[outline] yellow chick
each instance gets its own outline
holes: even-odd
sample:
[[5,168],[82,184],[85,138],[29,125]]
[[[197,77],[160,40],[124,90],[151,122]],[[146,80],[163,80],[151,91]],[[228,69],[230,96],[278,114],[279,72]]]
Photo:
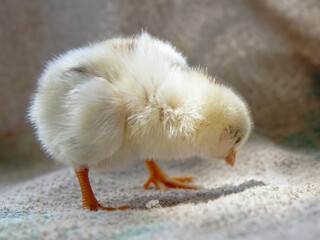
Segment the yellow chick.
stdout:
[[88,174],[89,169],[108,169],[138,160],[145,160],[150,175],[143,187],[148,188],[151,182],[159,189],[163,191],[168,187],[191,189],[198,187],[184,183],[193,177],[170,177],[165,174],[153,159],[166,160],[184,159],[195,155],[208,159],[223,158],[233,167],[236,151],[249,135],[251,127],[250,113],[244,100],[229,88],[217,82],[200,69],[188,66],[186,59],[170,44],[143,32],[131,38],[116,38],[69,51],[49,62],[39,79],[37,90],[33,97],[29,111],[29,117],[36,131],[38,138],[46,152],[55,159],[72,166],[75,170],[81,189],[83,207],[92,210],[104,209],[109,210],[130,208],[126,206],[117,208],[103,207],[96,199],[91,189]]

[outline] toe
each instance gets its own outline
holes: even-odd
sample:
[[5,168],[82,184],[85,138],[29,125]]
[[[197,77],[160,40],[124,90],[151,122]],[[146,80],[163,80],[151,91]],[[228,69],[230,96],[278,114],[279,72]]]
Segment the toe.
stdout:
[[162,192],[165,192],[166,190],[167,189],[165,184],[161,181],[155,181],[154,183],[158,189]]
[[171,178],[180,182],[186,182],[194,180],[193,179],[193,177],[191,176],[175,176],[171,177]]
[[122,210],[131,209],[131,207],[129,206],[120,206],[122,207],[118,207],[117,209]]
[[169,187],[174,188],[191,189],[198,189],[198,187],[196,187],[196,186],[184,183],[171,178],[169,178],[165,180],[165,184]]
[[144,184],[143,186],[145,190],[146,189],[147,189],[152,182],[152,180],[150,177]]

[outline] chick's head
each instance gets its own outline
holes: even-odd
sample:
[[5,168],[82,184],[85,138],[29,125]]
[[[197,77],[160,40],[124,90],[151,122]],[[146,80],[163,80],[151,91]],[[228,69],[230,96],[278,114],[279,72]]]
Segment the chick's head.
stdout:
[[197,143],[198,155],[204,158],[208,159],[221,158],[225,159],[227,163],[233,166],[235,161],[236,151],[247,139],[251,130],[252,124],[249,110],[244,100],[229,88],[218,84],[212,84],[204,98],[204,104],[202,108],[204,119],[198,130],[198,139]]

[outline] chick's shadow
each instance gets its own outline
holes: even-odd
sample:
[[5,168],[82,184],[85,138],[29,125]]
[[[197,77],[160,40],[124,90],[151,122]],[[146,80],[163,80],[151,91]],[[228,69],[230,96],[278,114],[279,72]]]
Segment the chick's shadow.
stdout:
[[166,207],[175,206],[180,204],[191,203],[197,204],[198,203],[205,203],[211,200],[215,200],[221,197],[242,192],[247,189],[260,186],[265,186],[266,184],[264,182],[255,180],[250,180],[236,186],[229,186],[216,188],[212,189],[188,190],[177,189],[169,190],[165,193],[160,192],[155,190],[149,190],[153,193],[147,195],[136,198],[128,203],[135,209],[147,209],[147,203],[152,200],[158,200],[159,205],[162,207]]

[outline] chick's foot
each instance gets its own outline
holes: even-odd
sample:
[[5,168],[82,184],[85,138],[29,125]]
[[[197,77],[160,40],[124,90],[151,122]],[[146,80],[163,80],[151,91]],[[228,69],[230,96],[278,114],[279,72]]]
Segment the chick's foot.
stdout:
[[79,170],[75,170],[75,172],[79,182],[82,195],[82,202],[83,208],[88,209],[91,211],[96,211],[99,209],[111,211],[118,210],[123,210],[131,208],[130,206],[122,206],[117,208],[107,207],[102,206],[97,200],[93,192],[89,181],[88,172],[89,172],[88,168],[84,167]]
[[194,178],[190,176],[180,177],[169,177],[157,164],[154,160],[150,159],[145,159],[145,163],[149,171],[149,177],[148,179],[144,184],[143,186],[146,190],[152,182],[160,191],[166,191],[167,186],[168,187],[172,188],[193,189],[198,189],[198,187],[184,183],[184,182],[189,181],[190,181]]

